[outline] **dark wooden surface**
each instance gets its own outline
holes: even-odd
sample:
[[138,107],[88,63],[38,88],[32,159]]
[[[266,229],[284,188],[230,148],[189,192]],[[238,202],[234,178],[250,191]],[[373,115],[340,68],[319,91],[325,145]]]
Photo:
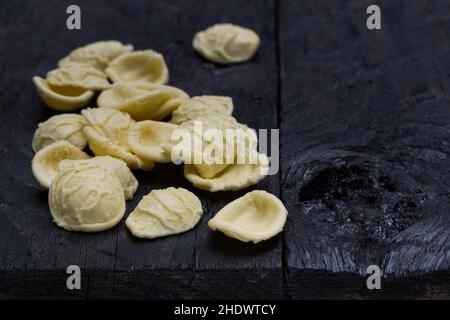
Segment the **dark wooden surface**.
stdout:
[[[301,1],[163,1],[77,1],[82,10],[82,31],[67,31],[65,9],[72,1],[47,1],[0,1],[0,164],[2,171],[0,190],[0,298],[134,298],[138,299],[159,298],[297,299],[304,298],[441,298],[450,297],[450,168],[450,102],[447,94],[450,89],[450,6],[446,0],[379,1],[382,11],[382,31],[368,31],[365,24],[368,1],[305,0]],[[99,234],[68,233],[52,224],[47,202],[47,192],[38,187],[31,174],[31,139],[37,124],[54,114],[43,106],[31,82],[32,75],[43,75],[73,48],[95,40],[114,39],[133,44],[136,49],[152,48],[164,54],[170,70],[170,83],[187,91],[190,95],[213,94],[233,96],[235,104],[235,117],[253,128],[281,128],[281,172],[264,180],[257,186],[281,197],[290,212],[285,231],[269,241],[256,245],[239,243],[207,228],[207,220],[223,206],[250,190],[212,194],[193,189],[183,177],[181,167],[160,164],[150,173],[136,172],[141,185],[135,197],[127,206],[127,214],[151,189],[172,186],[183,186],[195,192],[203,202],[205,215],[195,229],[182,235],[147,241],[133,239],[122,221],[116,228]],[[191,48],[194,32],[218,22],[231,22],[255,29],[263,41],[254,60],[244,64],[222,67],[204,61]],[[365,286],[365,270],[369,264],[378,264],[385,271],[381,291],[368,291]],[[66,267],[73,263],[82,268],[82,291],[66,290]]]

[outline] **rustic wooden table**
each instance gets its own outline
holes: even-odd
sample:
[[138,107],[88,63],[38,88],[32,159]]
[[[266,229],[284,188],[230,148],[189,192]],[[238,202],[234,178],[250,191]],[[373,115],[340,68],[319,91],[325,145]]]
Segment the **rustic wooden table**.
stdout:
[[[66,7],[74,1],[0,1],[0,164],[2,180],[0,187],[0,298],[111,298],[140,299],[157,298],[300,299],[325,298],[450,298],[450,99],[450,5],[444,0],[403,0],[377,1],[382,10],[382,30],[372,31],[366,28],[366,9],[373,1],[315,0],[283,1],[182,0],[122,1],[75,1],[82,9],[82,30],[69,32],[66,27]],[[266,190],[280,197],[288,208],[289,216],[284,233],[258,245],[237,242],[207,228],[207,220],[227,203],[248,191],[211,194],[194,189],[183,177],[181,168],[173,165],[159,165],[150,173],[135,172],[141,184],[135,198],[127,205],[127,213],[152,189],[173,186],[189,188],[201,198],[206,214],[195,229],[182,235],[147,241],[137,240],[130,235],[122,221],[116,228],[99,234],[69,233],[55,226],[49,214],[46,191],[38,187],[31,174],[31,139],[37,124],[54,114],[43,106],[31,81],[33,75],[43,75],[72,49],[86,43],[112,38],[135,45],[136,49],[152,48],[164,54],[170,70],[170,83],[183,89],[191,95],[212,94],[233,96],[237,119],[257,129],[280,128],[280,173],[264,180],[254,188]],[[263,40],[256,57],[248,63],[223,67],[206,62],[193,51],[191,41],[195,32],[218,22],[230,22],[253,28]],[[366,267],[372,264],[380,266],[384,273],[381,290],[367,290],[366,285]],[[79,264],[82,271],[82,290],[66,289],[66,267]]]

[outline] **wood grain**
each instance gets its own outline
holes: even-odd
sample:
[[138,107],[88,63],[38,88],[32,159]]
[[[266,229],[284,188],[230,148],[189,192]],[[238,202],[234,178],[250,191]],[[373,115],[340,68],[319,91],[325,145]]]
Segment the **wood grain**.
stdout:
[[[56,66],[57,61],[77,46],[97,40],[114,39],[133,44],[136,49],[152,48],[163,54],[170,69],[170,83],[185,90],[191,95],[225,95],[234,97],[236,118],[255,128],[276,128],[277,64],[276,59],[274,2],[252,1],[242,7],[239,1],[201,1],[202,10],[196,10],[200,1],[79,1],[82,12],[82,31],[68,31],[65,27],[65,10],[69,2],[52,0],[46,6],[30,1],[21,3],[4,3],[0,18],[7,33],[2,37],[2,48],[9,48],[2,60],[2,134],[2,162],[7,183],[1,197],[3,216],[1,250],[2,295],[6,297],[26,298],[63,297],[90,298],[106,297],[125,298],[282,298],[282,265],[280,237],[256,246],[229,239],[207,227],[207,222],[219,209],[246,192],[224,192],[212,194],[194,189],[183,177],[182,168],[171,165],[159,165],[150,173],[136,172],[140,187],[134,199],[126,205],[129,214],[142,197],[153,189],[171,186],[181,186],[189,189],[199,196],[204,206],[205,216],[194,230],[175,237],[169,237],[148,241],[134,239],[126,229],[123,221],[114,229],[98,234],[69,233],[58,228],[52,223],[47,204],[47,191],[38,188],[31,174],[30,165],[33,154],[30,145],[33,132],[38,123],[52,114],[40,101],[31,81],[33,74],[43,75]],[[222,20],[254,28],[263,40],[261,50],[251,62],[227,67],[220,67],[205,61],[196,54],[191,45],[194,33]],[[83,272],[83,291],[71,292],[65,288],[66,267],[72,264],[80,265]],[[279,184],[277,175],[265,179],[258,187],[278,195]]]
[[[282,3],[283,67],[281,122],[282,142],[282,195],[290,213],[285,234],[289,292],[292,298],[331,297],[425,297],[431,274],[437,272],[449,274],[450,258],[448,176],[450,125],[448,86],[449,65],[445,56],[448,52],[449,5],[441,1],[379,1],[382,12],[382,31],[369,31],[365,25],[367,1],[295,1]],[[386,279],[384,290],[370,293],[365,287],[366,268],[372,264],[380,265]]]
[[[450,7],[445,0],[413,0],[377,1],[382,10],[382,31],[369,31],[366,27],[366,8],[372,1],[316,0],[253,0],[249,1],[229,0],[77,1],[82,10],[82,31],[68,31],[65,26],[67,1],[20,1],[0,1],[0,164],[2,171],[0,194],[0,299],[86,299],[105,298],[128,299],[213,299],[412,298],[450,298],[450,292],[450,168],[450,103],[448,93],[450,89]],[[180,87],[191,95],[212,94],[233,96],[237,119],[257,129],[281,128],[280,173],[265,179],[257,186],[238,192],[209,193],[195,189],[184,179],[181,166],[159,165],[151,173],[135,172],[141,184],[134,199],[127,204],[127,215],[151,189],[173,186],[188,188],[200,197],[206,214],[195,229],[181,235],[148,241],[133,239],[122,221],[116,228],[97,234],[70,233],[56,227],[49,214],[46,191],[38,187],[31,174],[31,139],[37,124],[54,114],[42,104],[31,81],[33,75],[42,75],[56,67],[57,61],[73,49],[86,43],[107,39],[116,39],[140,49],[152,48],[163,54],[170,69],[170,84]],[[255,188],[264,189],[280,197],[288,208],[289,216],[284,232],[271,240],[255,245],[238,242],[208,228],[207,221],[225,204]],[[231,22],[252,28],[261,36],[261,47],[251,62],[230,66],[218,66],[205,61],[192,50],[191,42],[195,32],[218,22]],[[381,291],[369,291],[366,287],[365,269],[371,264],[379,265],[384,273]],[[82,267],[82,291],[66,290],[66,267],[73,263]]]

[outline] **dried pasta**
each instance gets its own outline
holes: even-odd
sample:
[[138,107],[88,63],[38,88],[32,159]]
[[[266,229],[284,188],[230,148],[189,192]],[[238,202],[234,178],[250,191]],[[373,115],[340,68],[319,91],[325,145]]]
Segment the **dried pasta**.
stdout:
[[182,233],[193,228],[198,222],[203,214],[202,206],[200,200],[192,193],[186,189],[170,187],[166,189],[152,191],[140,201],[138,205],[126,220],[126,225],[133,235],[140,238],[149,238],[149,239]]
[[210,27],[203,31],[196,33],[193,42],[193,46],[196,51],[206,59],[216,63],[223,64],[237,63],[246,61],[252,58],[258,49],[260,42],[259,36],[253,30],[227,23],[222,24],[217,24]]
[[287,218],[287,211],[282,202],[275,196],[265,191],[259,190],[255,190],[231,202],[224,207],[208,222],[208,226],[214,230],[217,230],[232,238],[245,242],[251,241],[255,243],[271,238],[282,231]]
[[125,201],[124,192],[119,180],[114,173],[101,167],[99,164],[91,163],[88,165],[73,165],[61,170],[55,178],[50,188],[49,195],[49,206],[54,222],[60,227],[70,231],[95,232],[106,230],[116,225],[121,219],[125,212]]

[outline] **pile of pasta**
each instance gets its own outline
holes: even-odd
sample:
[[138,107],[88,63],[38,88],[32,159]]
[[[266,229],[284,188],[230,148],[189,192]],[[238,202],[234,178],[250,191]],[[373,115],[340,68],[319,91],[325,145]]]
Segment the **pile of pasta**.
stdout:
[[[195,135],[195,124],[200,121],[205,128],[213,128],[224,132],[228,129],[240,129],[249,134],[250,140],[244,152],[257,155],[255,163],[192,164],[181,156],[177,160],[184,164],[184,176],[197,188],[212,192],[242,189],[257,183],[268,174],[269,162],[267,156],[257,152],[257,138],[253,130],[238,121],[232,116],[233,102],[230,97],[218,96],[199,96],[191,97],[181,89],[168,85],[169,71],[163,56],[154,50],[134,51],[134,46],[116,41],[100,41],[76,49],[58,63],[58,68],[47,73],[45,78],[34,76],[33,81],[42,100],[48,107],[64,113],[58,114],[39,124],[33,136],[32,147],[35,153],[32,163],[32,171],[35,178],[42,187],[49,189],[49,206],[54,222],[59,226],[70,231],[96,232],[108,229],[116,225],[125,214],[125,201],[132,199],[139,183],[131,170],[154,170],[155,164],[174,162],[172,149],[176,146],[173,136],[175,130],[182,129]],[[153,238],[175,234],[189,230],[197,224],[203,213],[201,202],[193,193],[185,189],[169,187],[165,189],[150,191],[127,218],[126,225],[134,236],[144,238]],[[276,197],[264,191],[254,191],[224,207],[210,222],[210,227],[236,239],[257,242],[270,238],[281,231],[286,220],[287,211]],[[97,94],[97,107],[86,107]],[[206,145],[213,143],[201,136]],[[74,112],[83,108],[79,114]]]

